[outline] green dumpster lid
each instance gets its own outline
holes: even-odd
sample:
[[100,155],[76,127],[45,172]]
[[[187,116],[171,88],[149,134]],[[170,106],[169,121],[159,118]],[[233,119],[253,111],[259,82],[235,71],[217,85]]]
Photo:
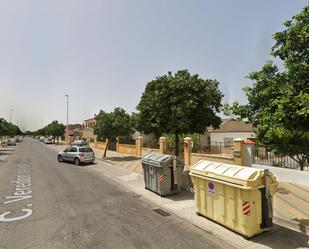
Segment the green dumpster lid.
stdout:
[[[230,183],[240,185],[246,187],[263,187],[264,181],[263,177],[264,175],[264,170],[241,166],[229,164],[201,160],[192,166],[190,170],[190,175],[205,177],[210,178],[214,180],[224,181]],[[274,183],[277,181],[273,175],[272,182]]]

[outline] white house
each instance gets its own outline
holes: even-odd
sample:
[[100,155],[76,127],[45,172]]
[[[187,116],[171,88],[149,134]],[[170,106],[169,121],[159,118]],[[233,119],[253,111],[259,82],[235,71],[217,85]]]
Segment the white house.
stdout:
[[233,140],[236,138],[251,139],[256,137],[252,124],[244,121],[238,120],[232,120],[234,119],[223,122],[220,126],[219,129],[215,129],[209,132],[210,136],[210,140],[211,144],[216,143],[222,143],[226,146],[233,144]]

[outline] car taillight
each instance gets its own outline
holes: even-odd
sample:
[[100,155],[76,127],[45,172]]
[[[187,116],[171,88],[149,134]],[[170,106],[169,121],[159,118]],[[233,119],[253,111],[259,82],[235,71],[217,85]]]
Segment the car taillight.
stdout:
[[84,153],[82,152],[81,152],[78,154],[82,157],[84,157]]

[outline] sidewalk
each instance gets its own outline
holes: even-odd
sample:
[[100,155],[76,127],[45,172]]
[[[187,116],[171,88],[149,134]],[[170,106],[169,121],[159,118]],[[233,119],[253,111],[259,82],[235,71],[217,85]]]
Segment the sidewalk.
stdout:
[[[99,163],[90,168],[91,169],[123,186],[125,190],[135,193],[138,198],[142,198],[153,203],[162,209],[183,219],[202,229],[210,235],[226,243],[235,248],[245,248],[249,249],[254,248],[278,248],[282,249],[295,248],[309,248],[308,242],[309,238],[307,235],[292,230],[284,227],[278,224],[275,224],[272,230],[248,240],[216,223],[209,220],[203,217],[196,215],[195,205],[193,196],[190,192],[184,191],[178,195],[162,198],[155,194],[147,190],[145,190],[143,176],[139,173],[138,164],[140,164],[139,160],[133,157],[130,163],[124,159],[131,156],[108,151],[107,156],[112,158],[103,161],[108,162],[103,165]],[[61,146],[51,146],[53,149],[60,150],[64,147]],[[99,160],[101,155],[100,152],[95,149],[96,154]],[[284,208],[282,207],[278,209],[282,212]],[[275,215],[276,213],[276,205],[275,207]]]
[[[278,190],[274,198],[274,221],[277,223],[303,233],[309,234],[309,186],[305,186],[286,182],[279,182]],[[103,151],[95,148],[93,148],[97,157],[98,158],[104,161],[115,165],[121,168],[126,169],[130,171],[142,174],[143,171],[140,158],[112,151],[108,151],[106,158],[102,159],[103,155]]]

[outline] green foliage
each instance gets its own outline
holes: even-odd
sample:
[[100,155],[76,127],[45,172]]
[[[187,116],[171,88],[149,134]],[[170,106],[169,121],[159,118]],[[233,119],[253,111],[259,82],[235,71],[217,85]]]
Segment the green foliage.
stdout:
[[52,122],[48,125],[45,127],[45,131],[46,135],[50,135],[56,137],[60,137],[64,135],[65,129],[64,125],[63,124],[58,122],[59,121],[54,121]]
[[117,136],[118,137],[127,137],[133,134],[133,128],[132,130],[130,115],[126,113],[127,112],[123,109],[118,107],[119,108],[115,108],[113,112],[108,113],[101,110],[95,117],[96,121],[96,125],[94,127],[94,132],[98,137],[98,139],[103,140],[107,139],[106,138],[110,140],[115,140]]
[[302,12],[285,23],[286,29],[281,32],[275,33],[273,37],[276,42],[272,49],[271,54],[276,57],[279,57],[284,63],[284,71],[280,72],[277,66],[271,62],[267,62],[264,66],[261,71],[253,72],[249,74],[248,78],[254,81],[253,86],[245,88],[244,91],[248,99],[248,104],[242,106],[235,102],[230,108],[234,113],[243,117],[248,117],[249,119],[257,129],[258,140],[260,144],[269,149],[273,149],[284,155],[288,155],[298,162],[301,170],[303,170],[304,165],[309,156],[309,82],[308,84],[309,75],[309,5],[307,5]]
[[[200,143],[200,134],[196,133],[192,133],[194,134],[183,134],[179,135],[179,147],[181,152],[183,152],[183,146],[184,138],[186,137],[190,137],[193,144],[192,152],[197,153],[199,153],[201,150],[202,149]],[[175,147],[175,136],[174,134],[170,134],[166,136],[166,140],[167,148],[168,151],[172,151]]]
[[[157,138],[163,133],[175,135],[175,144],[179,144],[179,134],[198,133],[204,133],[207,126],[219,127],[221,120],[216,114],[219,110],[221,106],[221,100],[223,96],[218,87],[220,83],[216,80],[202,79],[197,75],[191,75],[186,69],[173,74],[170,72],[166,75],[160,76],[148,83],[137,108],[139,112],[139,125],[140,131],[147,133],[154,133]],[[179,150],[178,146],[175,146],[175,154],[178,155]]]
[[43,127],[43,128],[37,130],[33,132],[35,134],[33,135],[46,136],[47,134],[47,127]]
[[11,123],[6,121],[5,119],[1,118],[0,119],[0,137],[5,136],[13,136],[22,134],[22,133],[18,126],[15,125]]
[[135,121],[131,119],[129,114],[127,114],[125,110],[119,107],[115,108],[113,112],[108,113],[101,110],[95,117],[96,121],[96,125],[94,127],[94,132],[97,136],[99,140],[103,141],[108,138],[108,143],[105,149],[103,157],[105,157],[108,146],[110,141],[114,141],[118,137],[122,137],[127,138],[133,134],[134,130],[132,126]]
[[141,131],[142,129],[142,122],[141,118],[140,113],[132,113],[131,117],[130,118],[130,128],[131,126],[133,130],[134,128],[134,131]]
[[[32,133],[33,135],[42,136],[53,136],[54,138],[58,138],[64,136],[65,130],[65,126],[61,123],[60,123],[56,120],[54,121],[53,121],[49,124],[42,128],[37,130]],[[58,140],[57,141],[58,143]]]

